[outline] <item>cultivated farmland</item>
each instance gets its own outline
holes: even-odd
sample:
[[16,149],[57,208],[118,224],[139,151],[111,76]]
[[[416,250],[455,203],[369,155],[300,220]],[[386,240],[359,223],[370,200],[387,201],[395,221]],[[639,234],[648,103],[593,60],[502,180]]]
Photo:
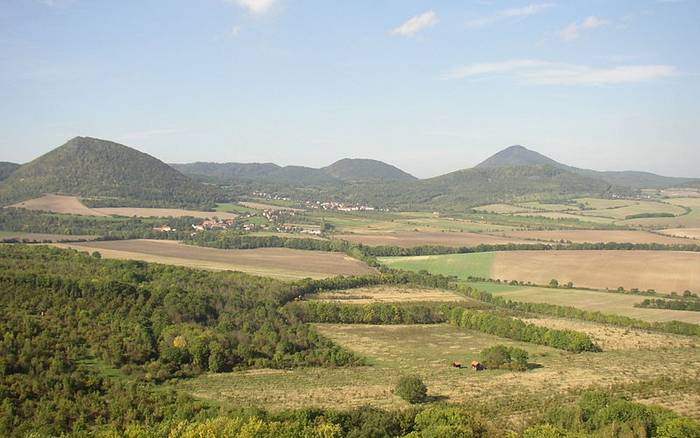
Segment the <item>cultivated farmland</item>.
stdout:
[[57,246],[91,252],[99,251],[105,258],[128,259],[214,270],[230,270],[285,279],[295,279],[307,277],[321,278],[339,275],[359,275],[374,272],[365,263],[340,253],[297,250],[282,248],[263,248],[247,250],[228,250],[191,246],[171,241],[149,240],[123,240],[65,244],[56,244]]
[[[575,286],[598,289],[636,288],[640,290],[653,289],[660,292],[700,291],[700,253],[675,251],[585,251],[564,250],[560,251],[506,251],[502,252],[380,258],[380,262],[394,268],[416,271],[426,270],[432,273],[463,278],[476,277],[523,281],[544,285],[555,279],[561,284],[573,282]],[[667,266],[674,266],[671,271]]]
[[551,279],[556,279],[561,283],[572,282],[577,286],[587,287],[599,289],[623,287],[627,289],[637,288],[641,290],[652,289],[662,292],[700,291],[700,253],[690,252],[666,251],[564,251],[536,252],[514,251],[496,253],[491,268],[491,277],[497,279],[520,280],[530,281],[537,284],[548,284]]
[[49,194],[38,198],[32,199],[11,205],[11,207],[28,209],[29,210],[44,211],[63,214],[73,214],[87,216],[107,216],[107,214],[96,211],[85,206],[77,197],[71,196],[53,195]]
[[481,245],[493,245],[515,243],[529,243],[525,240],[520,238],[510,237],[500,237],[483,234],[464,232],[437,232],[415,231],[398,231],[400,232],[386,233],[342,234],[334,236],[340,239],[371,246],[388,246],[411,247],[433,245],[455,247],[471,247]]
[[653,243],[669,245],[678,244],[694,244],[699,243],[689,239],[670,236],[665,236],[654,233],[644,231],[624,230],[546,230],[542,231],[509,231],[498,234],[514,238],[550,242],[558,242],[562,241],[576,243],[606,243],[610,242],[623,243],[631,243],[640,244]]
[[229,219],[236,218],[238,215],[227,212],[218,212],[199,211],[180,209],[154,208],[113,207],[108,208],[96,208],[90,209],[103,215],[131,217],[194,217],[203,219],[208,218],[217,217],[221,219]]
[[[700,324],[700,312],[663,309],[637,308],[633,306],[643,301],[646,297],[639,295],[597,291],[569,289],[558,289],[535,287],[504,286],[491,293],[515,301],[552,304],[564,306],[569,306],[590,311],[596,311],[607,314],[615,314],[651,322],[658,322],[676,320],[691,323]],[[482,289],[481,285],[476,283],[475,288]]]
[[41,197],[25,201],[12,205],[11,207],[40,211],[44,211],[63,214],[72,214],[86,216],[109,216],[140,217],[187,217],[210,218],[215,216],[222,219],[234,218],[238,215],[225,212],[215,212],[199,211],[180,209],[156,208],[115,207],[103,208],[90,208],[84,205],[78,197],[73,196],[51,195],[46,195]]

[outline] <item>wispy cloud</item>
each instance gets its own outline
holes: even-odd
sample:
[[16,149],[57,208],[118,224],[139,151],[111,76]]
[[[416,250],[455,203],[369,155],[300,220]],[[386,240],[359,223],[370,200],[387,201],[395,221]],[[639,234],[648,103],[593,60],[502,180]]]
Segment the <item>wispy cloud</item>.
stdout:
[[[274,8],[278,0],[233,0],[237,4],[245,9],[249,12],[256,15],[263,15],[271,12]],[[232,0],[226,0],[229,2],[232,2]]]
[[392,31],[393,34],[408,37],[413,36],[420,31],[426,28],[434,26],[438,21],[437,13],[431,10],[413,17]]
[[534,3],[523,6],[501,10],[493,14],[476,18],[468,21],[466,26],[474,28],[484,27],[506,19],[523,18],[541,13],[547,9],[551,8],[555,4],[547,2],[548,3]]
[[440,78],[447,80],[471,78],[482,78],[494,76],[509,76],[523,83],[538,85],[605,85],[643,82],[673,76],[678,73],[674,66],[661,64],[643,65],[627,65],[607,67],[594,67],[583,65],[561,63],[532,59],[516,59],[495,63],[481,63],[462,66],[453,69],[443,74]]
[[42,0],[42,3],[50,8],[55,9],[66,8],[72,5],[75,1],[76,0]]
[[589,16],[579,23],[572,23],[560,31],[560,37],[565,41],[572,41],[579,38],[582,32],[602,27],[610,23],[609,21],[595,16]]

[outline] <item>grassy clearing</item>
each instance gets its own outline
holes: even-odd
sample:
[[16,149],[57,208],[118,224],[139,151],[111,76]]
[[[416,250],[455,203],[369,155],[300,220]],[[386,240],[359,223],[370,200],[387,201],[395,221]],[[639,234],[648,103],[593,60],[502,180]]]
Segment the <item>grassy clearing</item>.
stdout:
[[604,325],[591,322],[549,317],[529,318],[523,320],[530,323],[554,329],[579,331],[588,334],[604,351],[617,350],[646,349],[675,348],[696,348],[698,344],[696,338],[691,337],[646,331],[642,330]]
[[435,274],[439,274],[447,276],[455,276],[462,279],[466,279],[471,276],[475,277],[490,278],[492,264],[496,254],[492,252],[486,252],[482,253],[438,255],[403,257],[384,257],[379,259],[380,262],[392,268],[401,269],[418,272],[418,271],[425,270]]
[[[453,402],[497,403],[503,415],[524,408],[512,400],[526,399],[530,403],[573,390],[594,385],[633,384],[668,376],[680,379],[697,377],[697,364],[700,359],[700,348],[664,348],[656,350],[624,350],[595,353],[572,354],[443,325],[411,326],[318,325],[319,331],[340,344],[367,357],[371,366],[333,369],[308,368],[291,370],[260,370],[206,375],[177,383],[177,388],[204,399],[218,401],[230,406],[263,406],[275,410],[297,407],[319,406],[339,409],[359,406],[367,404],[387,408],[405,407],[406,403],[391,392],[398,377],[407,374],[417,374],[425,381],[433,398]],[[476,358],[481,350],[497,344],[504,344],[526,349],[530,355],[530,361],[542,366],[523,373],[500,371],[475,372],[468,369],[457,369],[450,366],[452,361],[467,362]]]

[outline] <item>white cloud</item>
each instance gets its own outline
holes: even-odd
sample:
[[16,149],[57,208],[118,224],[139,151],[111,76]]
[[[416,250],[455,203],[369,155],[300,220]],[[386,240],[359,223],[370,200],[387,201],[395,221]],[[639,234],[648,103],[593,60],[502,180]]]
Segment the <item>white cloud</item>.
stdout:
[[257,15],[263,15],[267,13],[272,11],[276,3],[276,0],[235,0],[236,3],[247,10],[251,13]]
[[674,76],[678,73],[674,66],[657,64],[653,65],[629,65],[606,67],[595,67],[530,59],[518,59],[495,63],[481,63],[461,66],[451,70],[442,75],[442,79],[482,78],[496,75],[509,76],[523,83],[539,85],[601,85],[635,83]]
[[523,18],[541,13],[547,9],[551,8],[555,4],[546,2],[548,3],[534,3],[521,7],[505,9],[497,12],[491,15],[476,18],[467,22],[467,26],[474,28],[484,27],[506,19],[519,18]]
[[438,21],[437,14],[431,10],[413,17],[392,31],[393,34],[409,37],[424,29],[435,25]]
[[578,38],[582,32],[593,29],[601,27],[609,24],[609,21],[593,16],[589,16],[580,23],[572,23],[563,29],[560,33],[561,38],[566,41],[572,41]]

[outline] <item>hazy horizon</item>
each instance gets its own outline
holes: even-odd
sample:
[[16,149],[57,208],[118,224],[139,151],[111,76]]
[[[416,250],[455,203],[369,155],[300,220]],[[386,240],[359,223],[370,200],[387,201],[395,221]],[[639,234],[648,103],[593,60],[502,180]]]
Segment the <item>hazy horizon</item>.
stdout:
[[80,0],[5,1],[0,9],[0,117],[0,161],[27,162],[80,134],[123,143],[168,162],[264,162],[321,167],[345,157],[373,158],[392,164],[422,179],[475,165],[509,145],[520,144],[570,166],[600,170],[641,170],[669,176],[700,177],[700,103],[699,58],[693,41],[700,41],[700,3],[687,0],[601,1],[483,1],[461,4],[446,1],[358,2],[336,4],[282,0],[228,0],[97,3]]

